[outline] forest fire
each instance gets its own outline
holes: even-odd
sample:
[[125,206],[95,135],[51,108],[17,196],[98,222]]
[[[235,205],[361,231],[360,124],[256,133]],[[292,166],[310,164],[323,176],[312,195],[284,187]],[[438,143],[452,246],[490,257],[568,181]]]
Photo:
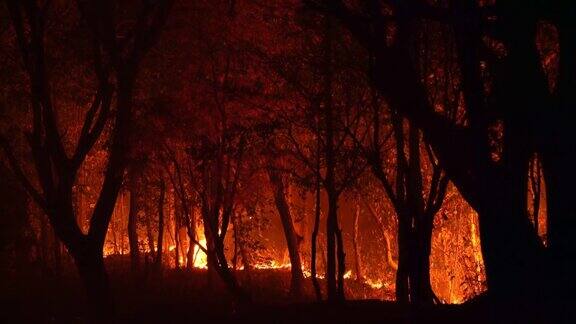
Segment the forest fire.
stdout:
[[[449,198],[457,200],[453,206],[459,210],[455,213],[468,213],[470,217],[461,217],[455,220],[438,217],[437,222],[438,233],[432,238],[431,269],[431,283],[438,298],[444,303],[459,304],[483,292],[485,288],[485,276],[480,244],[477,215],[463,203],[456,192]],[[398,264],[389,262],[397,259],[396,242],[388,242],[392,251],[378,258],[374,256],[371,261],[360,258],[360,275],[356,272],[354,263],[348,263],[343,278],[351,282],[361,283],[365,287],[376,291],[385,290],[385,294],[374,294],[373,297],[386,300],[390,299],[395,289],[394,272]],[[200,244],[192,243],[192,251],[190,255],[190,241],[186,228],[181,228],[176,235],[171,234],[164,242],[166,253],[163,257],[167,268],[189,268],[188,256],[192,258],[191,268],[198,270],[208,270],[207,256],[204,251],[207,247],[206,237],[202,226],[196,226],[195,241]],[[264,230],[269,246],[263,246],[252,252],[258,256],[250,261],[248,268],[263,271],[270,270],[290,272],[291,266],[286,247],[275,251],[274,246],[282,246],[284,239],[279,233],[280,223],[273,221]],[[123,231],[126,225],[112,226],[109,230],[104,251],[106,257],[130,254],[128,239]],[[232,234],[229,240],[225,240],[225,251],[233,262],[228,265],[229,270],[241,272],[246,269],[233,226],[229,228]],[[157,252],[151,252],[149,246],[158,246],[154,235],[147,236],[148,229],[142,228],[139,254],[153,255]],[[301,267],[303,278],[311,279],[310,260],[301,251],[303,263]],[[350,249],[359,249],[370,255],[380,253],[378,246],[367,243]],[[326,280],[325,261],[318,260],[316,278]],[[377,221],[373,219],[365,224],[359,224],[358,230],[363,232]],[[117,221],[127,223],[126,217],[129,213],[114,216]],[[296,221],[295,225],[298,231],[306,230],[302,223]],[[362,291],[350,290],[350,299]],[[178,218],[168,219],[169,228],[174,228],[172,223]],[[116,210],[121,213],[125,209],[117,205]],[[296,197],[290,197],[294,204],[298,205]],[[172,210],[167,215],[175,217],[176,213]],[[129,205],[129,199],[118,202]],[[445,253],[454,249],[460,253]],[[372,211],[360,210],[360,212],[376,212],[372,207]],[[151,238],[152,242],[147,242],[146,237]],[[197,219],[198,225],[202,225],[201,221]],[[113,233],[119,229],[120,233]],[[447,205],[452,206],[448,200]]]
[[456,1],[324,0],[233,1],[191,0],[120,1],[100,0],[5,0],[0,3],[0,248],[0,322],[88,322],[92,323],[232,321],[329,322],[576,322],[576,240],[574,111],[576,98],[576,1],[460,0]]

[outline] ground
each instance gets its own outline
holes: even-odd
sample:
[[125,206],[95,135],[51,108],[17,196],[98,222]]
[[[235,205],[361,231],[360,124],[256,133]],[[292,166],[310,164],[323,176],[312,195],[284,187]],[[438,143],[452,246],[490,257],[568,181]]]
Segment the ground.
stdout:
[[[339,305],[331,305],[315,302],[309,289],[305,292],[307,296],[299,300],[289,299],[286,294],[289,272],[285,270],[262,270],[253,272],[250,279],[254,299],[253,303],[242,305],[235,303],[222,287],[207,289],[205,271],[166,270],[161,278],[144,273],[136,282],[129,272],[110,272],[118,323],[196,323],[220,321],[264,322],[285,323],[329,322],[344,323],[373,321],[391,323],[482,323],[488,321],[480,302],[473,301],[463,305],[453,306],[444,305],[426,309],[411,309],[400,306],[393,302],[373,299],[351,300]],[[78,279],[71,273],[48,278],[34,274],[20,274],[1,279],[0,323],[86,323],[86,310],[83,292]],[[355,286],[351,279],[347,286]],[[245,285],[248,279],[242,276]],[[310,281],[305,284],[311,288]]]

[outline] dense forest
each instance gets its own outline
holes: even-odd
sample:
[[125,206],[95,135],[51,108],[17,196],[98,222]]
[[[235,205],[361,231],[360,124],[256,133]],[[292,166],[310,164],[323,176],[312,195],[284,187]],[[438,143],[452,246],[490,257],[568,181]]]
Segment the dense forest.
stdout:
[[572,193],[576,178],[576,141],[572,134],[576,105],[576,2],[557,0],[84,0],[2,0],[0,12],[0,322],[89,322],[93,323],[233,321],[296,322],[388,322],[551,323],[576,321],[576,207]]

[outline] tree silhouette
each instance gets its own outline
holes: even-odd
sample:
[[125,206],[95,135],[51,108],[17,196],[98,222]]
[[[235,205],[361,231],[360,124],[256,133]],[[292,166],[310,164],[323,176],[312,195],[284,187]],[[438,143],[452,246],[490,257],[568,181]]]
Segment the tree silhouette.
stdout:
[[[30,83],[30,103],[32,107],[32,128],[27,136],[38,179],[32,180],[25,174],[6,137],[2,136],[1,143],[12,170],[33,199],[47,215],[57,235],[65,245],[72,256],[85,285],[92,307],[92,315],[98,318],[107,318],[113,312],[107,277],[103,262],[102,251],[109,222],[122,183],[125,167],[125,155],[128,148],[125,141],[130,123],[134,88],[139,65],[144,55],[154,43],[167,16],[172,1],[163,1],[147,5],[134,26],[134,33],[126,42],[118,40],[117,27],[112,19],[114,7],[108,2],[79,1],[77,10],[88,26],[88,34],[92,42],[92,64],[96,89],[93,100],[84,117],[84,121],[72,153],[67,152],[57,120],[57,106],[51,92],[54,80],[50,79],[50,68],[47,64],[46,26],[54,14],[49,2],[44,4],[33,1],[6,1],[18,43],[25,70]],[[108,124],[111,119],[109,155],[100,195],[92,213],[91,224],[87,234],[83,233],[76,221],[72,191],[79,170],[88,154],[100,138]],[[40,189],[36,188],[35,183],[39,183]]]

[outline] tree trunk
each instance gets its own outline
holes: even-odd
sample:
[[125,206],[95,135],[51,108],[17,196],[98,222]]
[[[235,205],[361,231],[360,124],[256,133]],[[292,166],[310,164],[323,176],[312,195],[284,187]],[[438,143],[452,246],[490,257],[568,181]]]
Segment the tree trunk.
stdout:
[[336,253],[338,269],[337,284],[337,295],[338,301],[345,301],[344,282],[344,276],[346,271],[344,245],[342,235],[342,230],[340,229],[338,224],[336,224],[335,239],[336,237]]
[[541,200],[542,186],[542,168],[539,156],[536,156],[530,161],[529,176],[531,186],[532,210],[532,217],[536,233],[539,234],[540,221],[539,217]]
[[395,289],[396,299],[398,303],[406,305],[410,303],[409,279],[410,267],[410,251],[409,247],[410,241],[410,230],[409,225],[405,219],[404,215],[398,215],[398,258],[396,276],[396,285]]
[[326,275],[328,299],[329,302],[336,302],[344,299],[340,294],[337,278],[338,273],[337,270],[337,232],[339,231],[337,219],[337,196],[332,193],[328,193],[328,198],[329,202],[327,220],[326,218],[327,234],[327,242],[326,246],[327,264]]
[[55,232],[52,229],[52,237],[54,264],[54,271],[56,275],[60,275],[62,271],[62,248],[60,240],[57,236]]
[[413,277],[410,278],[410,282],[414,285],[414,289],[412,289],[414,297],[414,303],[421,305],[430,305],[439,303],[439,300],[433,292],[430,279],[430,260],[433,223],[433,215],[425,213],[418,216],[420,219],[414,240],[413,244],[416,248],[412,251],[413,257]]
[[40,223],[40,236],[38,248],[39,248],[39,256],[40,264],[43,274],[48,275],[50,272],[49,267],[48,246],[49,248],[48,239],[48,223],[44,215],[39,215]]
[[232,261],[233,267],[233,268],[235,271],[239,268],[237,266],[238,264],[238,256],[239,254],[238,241],[236,238],[236,230],[235,228],[234,237],[234,252]]
[[251,262],[248,251],[246,246],[244,237],[245,233],[243,233],[242,212],[231,214],[231,216],[234,229],[234,241],[236,258],[239,254],[242,260],[243,269],[246,274],[247,280],[250,281],[251,271]]
[[548,216],[547,233],[547,238],[549,249],[549,259],[555,262],[556,266],[548,268],[551,281],[550,289],[551,303],[556,305],[555,312],[563,314],[558,317],[568,322],[576,320],[576,311],[572,305],[573,293],[576,288],[576,240],[574,234],[576,230],[576,204],[574,200],[574,185],[576,181],[576,142],[574,138],[574,109],[576,105],[576,96],[574,91],[576,87],[576,40],[576,24],[572,16],[574,9],[574,3],[566,2],[567,8],[558,23],[560,54],[559,74],[557,82],[558,102],[552,107],[556,108],[551,112],[546,124],[541,126],[547,133],[541,149],[543,170],[546,186],[546,198]]
[[186,255],[186,265],[187,269],[192,270],[194,266],[194,248],[195,244],[193,242],[194,238],[193,234],[192,234],[188,232],[189,243],[188,248]]
[[[320,217],[321,213],[320,180],[318,177],[316,185],[315,204],[315,216],[314,225],[311,237],[311,277],[317,301],[321,301],[322,297],[320,285],[317,276],[317,240],[319,231]],[[319,173],[319,170],[316,171]]]
[[146,212],[145,216],[146,224],[146,230],[148,245],[149,252],[150,254],[154,254],[155,250],[153,233],[152,229],[151,212],[150,210],[150,212]]
[[181,227],[178,232],[179,238],[179,247],[180,249],[179,254],[182,258],[182,267],[185,268],[186,266],[186,262],[185,258],[187,257],[187,251],[185,245],[186,240],[188,239],[188,235],[187,228],[183,227]]
[[136,189],[136,185],[135,181],[134,176],[131,176],[130,183],[130,195],[129,200],[130,200],[128,220],[128,234],[130,250],[131,269],[134,273],[140,270],[140,257],[138,241],[137,228],[138,205],[137,198],[138,194]]
[[354,214],[353,227],[353,234],[352,241],[354,250],[355,264],[355,277],[357,281],[363,282],[364,280],[361,261],[359,241],[358,234],[359,236],[359,219],[361,209],[360,208],[360,202],[358,199],[356,202],[356,209]]
[[176,220],[175,219],[174,230],[174,235],[175,247],[174,251],[175,255],[175,269],[179,269],[180,267],[179,253],[180,247],[179,228],[179,227]]
[[273,186],[275,202],[282,224],[288,249],[291,266],[291,274],[290,295],[298,297],[302,294],[303,286],[303,277],[302,266],[299,252],[298,251],[298,239],[293,224],[289,206],[286,199],[284,185],[281,176],[278,171],[269,167],[268,174],[271,182]]
[[324,187],[328,197],[328,213],[326,221],[327,241],[326,245],[327,265],[326,274],[328,302],[335,302],[344,300],[343,291],[343,287],[339,287],[337,280],[337,258],[343,257],[343,252],[337,248],[337,240],[339,239],[338,210],[338,195],[336,187],[336,173],[335,140],[334,109],[332,100],[333,90],[332,52],[333,28],[330,16],[324,17],[324,36],[322,46],[323,54],[323,97],[324,105],[322,111],[325,127],[325,145],[323,153],[326,161],[326,173],[324,181]]
[[90,318],[96,322],[101,323],[107,322],[113,317],[114,311],[113,303],[111,295],[108,277],[105,268],[102,252],[102,248],[89,243],[85,242],[80,249],[77,249],[71,252],[87,293],[90,314]]
[[[241,230],[235,234],[235,239],[237,239],[240,255],[242,259],[242,263],[244,267],[244,271],[247,275],[248,281],[250,278],[252,267],[250,256],[246,244],[246,239],[243,235],[242,230]],[[242,227],[242,219],[240,216],[241,214],[231,216],[235,218],[240,228]]]
[[162,179],[160,182],[160,193],[158,201],[158,213],[159,217],[158,226],[158,234],[156,254],[155,263],[155,267],[158,272],[160,272],[162,268],[163,243],[164,229],[164,205],[166,188],[165,184]]
[[217,278],[219,274],[217,269],[219,266],[218,260],[216,254],[213,252],[215,248],[213,240],[210,238],[208,233],[209,229],[207,229],[208,225],[203,222],[204,226],[204,232],[206,240],[206,247],[208,252],[207,255],[207,285],[209,289],[212,289],[214,286]]
[[187,256],[187,267],[192,270],[194,266],[194,260],[195,256],[194,253],[196,245],[197,236],[196,231],[196,218],[195,209],[193,208],[189,213],[187,221],[188,222],[187,231],[189,239],[189,246]]
[[393,270],[398,271],[398,263],[394,259],[392,253],[392,247],[390,235],[387,231],[381,216],[378,216],[372,207],[365,198],[364,200],[363,198],[364,204],[372,216],[378,224],[384,237],[385,241],[385,246],[386,260],[388,264]]
[[[528,235],[534,229],[525,211],[525,207],[521,208],[512,201],[517,200],[517,192],[512,193],[509,189],[502,189],[495,186],[491,188],[493,203],[487,203],[485,209],[479,210],[479,219],[481,243],[490,294],[498,300],[503,301],[513,297],[521,304],[521,299],[532,299],[534,292],[539,291],[538,283],[534,283],[533,279],[540,267],[538,260],[542,252],[539,240],[536,236]],[[515,232],[509,232],[509,228],[517,228]],[[533,285],[527,285],[530,281]]]
[[248,302],[251,298],[249,294],[240,287],[237,280],[229,269],[225,254],[223,241],[213,232],[209,224],[207,223],[209,215],[203,215],[204,232],[207,243],[208,251],[207,257],[208,261],[208,266],[209,284],[213,283],[213,275],[217,274],[230,292],[239,302]]

